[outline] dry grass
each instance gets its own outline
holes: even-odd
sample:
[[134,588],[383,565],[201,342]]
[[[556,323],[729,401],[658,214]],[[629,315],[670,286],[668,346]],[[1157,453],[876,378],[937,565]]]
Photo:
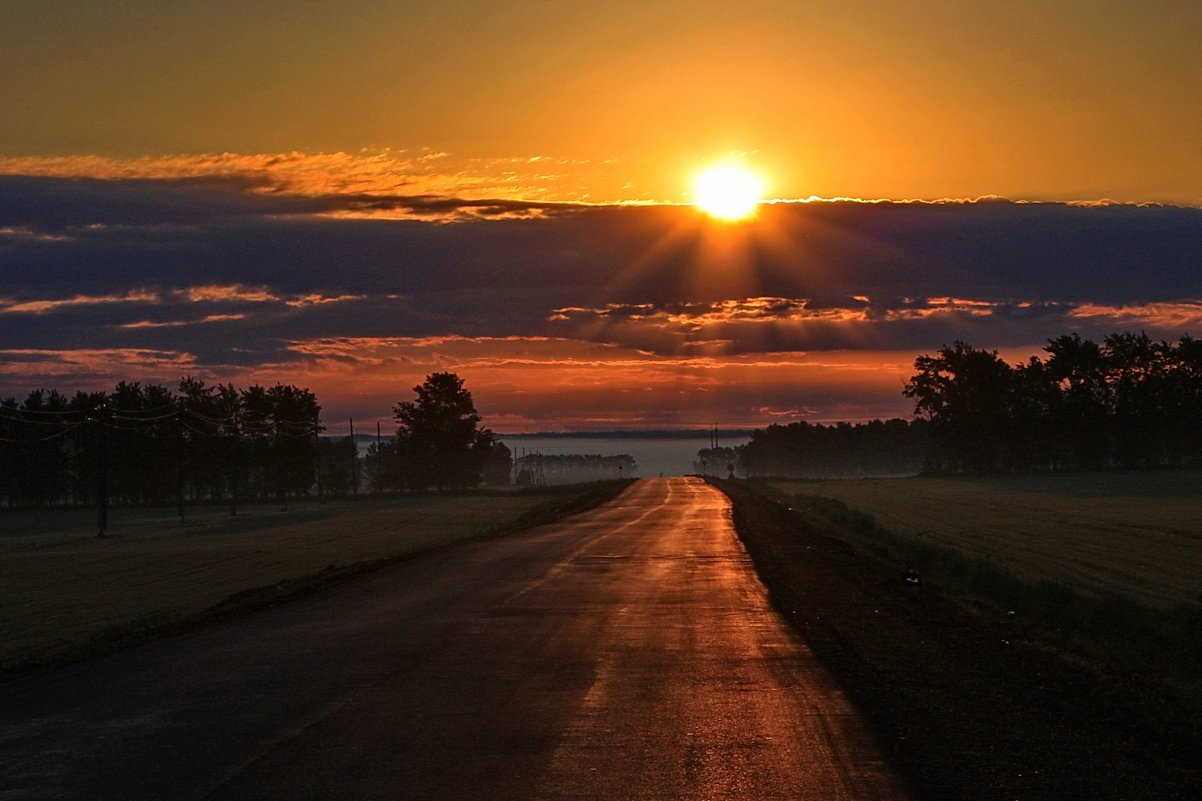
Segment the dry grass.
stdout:
[[1085,595],[1125,597],[1141,605],[1163,609],[1202,602],[1202,471],[1175,471],[963,478],[925,478],[776,482],[775,486],[787,494],[836,499],[852,509],[869,515],[885,530],[935,546],[953,549],[971,558],[987,562],[1026,582],[1057,582]]
[[511,494],[470,497],[437,496],[357,502],[294,504],[286,513],[275,505],[244,507],[235,518],[219,506],[190,512],[186,527],[166,509],[113,511],[111,538],[96,539],[93,513],[85,511],[0,512],[0,669],[56,661],[88,645],[131,631],[160,628],[193,618],[237,593],[311,576],[331,566],[342,568],[419,552],[510,525],[547,499],[541,494]]

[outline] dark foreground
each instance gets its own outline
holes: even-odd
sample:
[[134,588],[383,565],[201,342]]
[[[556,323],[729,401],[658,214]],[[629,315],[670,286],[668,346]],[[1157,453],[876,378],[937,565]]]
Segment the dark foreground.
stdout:
[[722,483],[734,502],[735,523],[777,606],[872,722],[891,758],[912,778],[918,796],[929,801],[1024,801],[1077,799],[1124,801],[1202,798],[1202,741],[1198,721],[1167,705],[1139,684],[1137,677],[1122,679],[1078,667],[1041,645],[1026,641],[1000,610],[968,607],[928,584],[914,589],[903,582],[902,568],[817,530],[783,507],[740,486]]
[[777,616],[730,525],[726,497],[696,480],[641,481],[611,503],[552,526],[422,557],[312,596],[106,657],[0,686],[0,799],[213,799],[905,799],[907,790],[888,768],[868,728],[812,655]]

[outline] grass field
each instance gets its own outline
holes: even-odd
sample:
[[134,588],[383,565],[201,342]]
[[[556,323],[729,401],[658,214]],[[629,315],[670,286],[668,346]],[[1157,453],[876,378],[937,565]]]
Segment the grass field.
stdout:
[[[1202,697],[1196,693],[1201,662],[1190,657],[1202,628],[1164,626],[1175,614],[1155,609],[1114,622],[1092,616],[1124,606],[1041,591],[1040,585],[1007,580],[987,568],[948,576],[945,569],[971,566],[973,560],[949,558],[930,545],[907,549],[914,539],[885,531],[861,515],[825,498],[812,505],[800,496],[779,497],[755,482],[717,482],[732,497],[732,517],[776,608],[835,675],[853,703],[868,716],[894,762],[911,777],[919,798],[935,800],[991,799],[1131,801],[1202,798]],[[1044,617],[1021,601],[1055,597],[1081,615]],[[921,586],[905,585],[901,568],[914,556],[924,557]],[[1078,493],[1092,493],[1101,488],[1088,478]],[[972,580],[974,572],[993,576],[992,585]],[[1099,642],[1118,634],[1118,648]],[[996,590],[1010,596],[1000,606]]]
[[835,499],[851,509],[871,516],[881,528],[920,542],[951,549],[990,563],[1024,581],[1061,583],[1084,595],[1120,596],[1146,606],[1163,609],[1202,603],[1202,471],[1148,471],[997,477],[875,479],[803,482],[776,482],[773,486],[790,495]]
[[531,520],[553,517],[575,497],[562,489],[545,493],[506,493],[476,496],[432,496],[325,503],[293,503],[287,512],[275,505],[244,506],[234,518],[224,506],[190,510],[183,528],[171,509],[112,510],[110,538],[97,539],[93,511],[0,512],[0,670],[64,660],[142,631],[157,630],[192,619],[237,594],[418,552]]
[[1202,713],[1202,495],[1202,471],[1141,472],[991,477],[879,479],[775,483],[760,490],[779,497],[819,529],[880,553],[897,565],[920,570],[923,581],[964,600],[985,604],[1012,622],[1016,635],[1069,655],[1111,675],[1121,675],[1168,694],[1185,707]]

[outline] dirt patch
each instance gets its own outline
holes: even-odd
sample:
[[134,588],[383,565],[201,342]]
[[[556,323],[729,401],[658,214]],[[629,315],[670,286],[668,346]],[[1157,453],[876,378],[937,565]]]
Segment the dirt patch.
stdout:
[[772,602],[840,681],[849,697],[869,717],[884,746],[924,799],[953,801],[1194,799],[1202,798],[1202,730],[1197,721],[1132,677],[1117,677],[1071,662],[1032,632],[1020,631],[1003,610],[967,603],[926,582],[917,586],[906,584],[903,567],[818,529],[782,505],[732,482],[715,482],[732,499],[735,525],[771,595]]

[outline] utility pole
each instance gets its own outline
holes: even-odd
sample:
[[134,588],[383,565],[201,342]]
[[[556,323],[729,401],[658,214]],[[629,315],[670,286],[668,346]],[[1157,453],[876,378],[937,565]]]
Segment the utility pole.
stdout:
[[721,475],[722,467],[722,460],[718,454],[718,423],[714,422],[714,450],[710,451],[714,456],[714,475]]
[[352,490],[353,496],[357,498],[358,490],[357,451],[357,445],[354,432],[353,417],[348,417],[350,432],[350,448],[351,468]]
[[106,404],[102,402],[96,410],[98,427],[97,442],[97,514],[98,532],[97,537],[107,537],[109,499],[108,490],[107,418],[108,412]]
[[318,428],[318,423],[315,419],[314,423],[313,434],[315,460],[316,480],[316,489],[319,503],[324,503],[324,499],[322,491],[321,468],[320,442]]
[[383,487],[383,458],[381,429],[379,420],[377,420],[377,465],[376,488],[376,494],[381,494]]
[[232,415],[232,432],[234,451],[231,461],[230,488],[230,516],[236,516],[237,510],[238,467],[240,462],[241,454],[237,409],[235,405]]
[[[283,511],[287,512],[289,509],[288,488],[284,480],[282,468],[277,465],[277,485],[282,496],[283,500]],[[280,443],[279,422],[277,418],[274,423],[274,428],[275,444],[278,449]]]
[[184,468],[184,423],[183,418],[184,402],[181,397],[177,402],[176,429],[176,457],[178,501],[178,514],[181,528],[185,523],[185,491]]

